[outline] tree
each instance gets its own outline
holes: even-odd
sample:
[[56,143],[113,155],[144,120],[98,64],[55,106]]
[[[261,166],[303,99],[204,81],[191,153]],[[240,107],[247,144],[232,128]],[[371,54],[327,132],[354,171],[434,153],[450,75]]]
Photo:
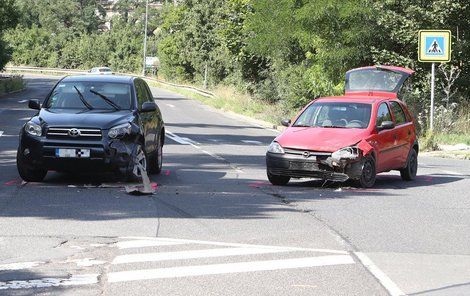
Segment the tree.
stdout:
[[0,0],[0,70],[2,70],[6,63],[11,59],[11,55],[12,51],[10,47],[4,42],[3,38],[3,34],[6,29],[14,27],[17,23],[19,15],[14,0]]

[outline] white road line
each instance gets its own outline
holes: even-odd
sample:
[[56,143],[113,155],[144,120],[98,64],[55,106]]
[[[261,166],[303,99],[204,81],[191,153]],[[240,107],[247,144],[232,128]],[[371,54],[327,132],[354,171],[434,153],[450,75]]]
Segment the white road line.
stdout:
[[19,100],[18,103],[25,103],[29,101],[30,100],[25,99],[23,100]]
[[147,240],[152,240],[169,243],[174,242],[172,243],[197,244],[219,246],[231,247],[250,248],[260,248],[280,250],[298,251],[302,251],[321,252],[326,253],[341,254],[345,255],[350,254],[346,251],[327,249],[308,248],[292,247],[285,247],[265,245],[252,244],[234,243],[220,242],[197,240],[182,239],[164,238],[157,238],[133,236],[124,236],[119,239]]
[[250,144],[260,145],[263,144],[261,141],[249,140],[241,140],[243,143]]
[[190,142],[189,142],[178,136],[168,131],[166,131],[166,136],[180,144],[186,145],[190,145]]
[[456,175],[463,176],[464,174],[458,172],[446,170],[443,170],[442,173],[452,175]]
[[4,131],[0,131],[0,138],[4,133]]
[[185,242],[160,241],[156,240],[130,240],[132,241],[128,241],[118,242],[113,245],[120,249],[139,248],[145,247],[162,246],[185,244]]
[[376,266],[368,256],[361,252],[353,252],[361,262],[369,271],[369,272],[373,274],[382,285],[388,292],[392,296],[401,296],[406,295],[387,275]]
[[256,248],[248,248],[245,247],[241,248],[226,248],[214,249],[196,250],[184,251],[166,252],[156,253],[134,254],[117,256],[112,262],[112,264],[120,264],[142,262],[152,262],[174,260],[220,257],[229,256],[238,256],[247,255],[264,254],[284,252],[288,252],[292,250],[280,249]]
[[174,108],[176,107],[172,104],[165,104],[168,106],[172,108]]
[[4,264],[0,265],[0,271],[15,270],[27,269],[30,268],[38,266],[45,263],[46,262],[42,262],[36,261],[34,262],[22,262],[16,263]]
[[351,256],[347,255],[330,255],[332,256],[310,257],[279,260],[257,261],[222,264],[191,266],[186,266],[167,268],[149,269],[129,271],[114,272],[108,273],[108,282],[122,282],[142,280],[171,278],[195,276],[223,274],[262,271],[266,271],[284,269],[305,268],[312,267],[334,265],[353,264],[355,263]]
[[68,278],[45,278],[30,280],[15,280],[4,282],[0,282],[0,290],[15,289],[21,289],[42,288],[64,286],[89,285],[98,283],[98,278],[99,274],[84,274],[82,275],[72,275]]

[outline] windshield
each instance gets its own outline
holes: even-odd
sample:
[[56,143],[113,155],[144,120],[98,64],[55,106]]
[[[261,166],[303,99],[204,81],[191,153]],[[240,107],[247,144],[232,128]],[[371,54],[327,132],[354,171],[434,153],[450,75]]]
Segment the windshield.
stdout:
[[[131,86],[127,84],[119,83],[84,81],[80,82],[62,82],[57,85],[46,103],[46,108],[53,109],[78,109],[89,108],[85,105],[89,103],[90,109],[131,109]],[[100,95],[104,96],[117,106],[118,108],[113,107],[113,105],[106,101]]]
[[332,102],[315,102],[308,107],[298,118],[293,125],[299,127],[311,127],[334,128],[357,128],[364,129],[369,125],[371,110],[371,105],[362,103]]
[[375,91],[398,92],[405,79],[409,76],[404,73],[401,73],[382,69],[378,68],[376,69],[372,69],[358,70],[352,71],[347,74],[346,83],[346,91]]

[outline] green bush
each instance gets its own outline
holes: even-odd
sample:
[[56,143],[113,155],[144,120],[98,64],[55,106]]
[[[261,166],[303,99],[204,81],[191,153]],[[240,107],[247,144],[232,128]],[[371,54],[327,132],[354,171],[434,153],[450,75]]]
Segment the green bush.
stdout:
[[24,85],[22,76],[18,75],[13,75],[11,76],[0,76],[0,94],[3,94],[12,92],[23,89]]

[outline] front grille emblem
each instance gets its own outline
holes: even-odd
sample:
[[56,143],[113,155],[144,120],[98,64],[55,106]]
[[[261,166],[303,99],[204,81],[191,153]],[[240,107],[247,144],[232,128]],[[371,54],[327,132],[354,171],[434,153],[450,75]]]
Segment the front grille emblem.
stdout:
[[304,153],[303,151],[303,155],[306,159],[307,158],[310,156],[310,152],[309,151],[305,151]]
[[80,130],[76,128],[71,128],[73,129],[69,129],[68,134],[69,136],[74,137],[79,137],[81,134]]

